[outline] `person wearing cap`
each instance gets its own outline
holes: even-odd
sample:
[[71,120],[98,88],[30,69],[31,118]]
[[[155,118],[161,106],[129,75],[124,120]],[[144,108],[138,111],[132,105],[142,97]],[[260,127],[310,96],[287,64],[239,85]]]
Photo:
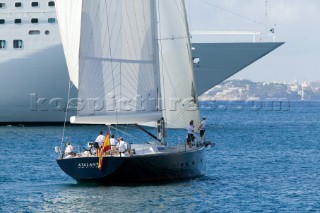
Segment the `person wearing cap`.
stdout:
[[202,143],[204,141],[204,137],[206,125],[206,117],[204,116],[203,115],[201,123],[198,129],[199,131],[200,129],[200,136]]

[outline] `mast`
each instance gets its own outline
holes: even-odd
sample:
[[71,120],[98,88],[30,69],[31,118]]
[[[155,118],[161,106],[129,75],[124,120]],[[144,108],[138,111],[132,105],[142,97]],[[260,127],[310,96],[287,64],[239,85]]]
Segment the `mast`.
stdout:
[[[151,19],[151,23],[153,35],[153,41],[154,43],[153,48],[154,62],[155,60],[154,66],[155,72],[156,70],[157,75],[155,75],[156,79],[154,80],[159,83],[158,84],[159,86],[161,85],[160,80],[160,72],[159,57],[159,53],[158,34],[158,24],[157,13],[158,15],[157,8],[157,0],[149,0],[151,1],[151,5],[150,3],[152,14]],[[160,110],[162,109],[161,102],[158,101],[162,98],[160,87],[156,87],[157,91],[156,90],[157,95],[155,101],[155,105],[158,110]]]
[[192,70],[192,80],[193,78],[192,85],[192,94],[191,94],[194,99],[194,102],[197,106],[198,109],[198,98],[196,88],[196,83],[194,79],[195,79],[194,71],[193,66],[192,54],[191,45],[191,36],[188,21],[187,17],[187,13],[185,4],[185,0],[181,0],[183,5],[184,10],[184,14],[186,29],[188,30],[186,30],[188,37],[188,48],[189,58],[190,66]]

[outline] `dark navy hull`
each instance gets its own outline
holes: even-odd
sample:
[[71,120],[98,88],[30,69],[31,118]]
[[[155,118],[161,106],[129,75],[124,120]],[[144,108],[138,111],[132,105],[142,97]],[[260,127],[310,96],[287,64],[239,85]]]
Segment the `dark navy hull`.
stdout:
[[57,162],[61,169],[67,174],[79,182],[94,182],[107,184],[127,182],[151,182],[171,180],[186,179],[201,176],[205,174],[204,148],[192,151],[176,153],[168,153],[127,157],[103,157],[103,166],[100,172],[98,168],[98,157],[86,157],[66,159],[58,159]]

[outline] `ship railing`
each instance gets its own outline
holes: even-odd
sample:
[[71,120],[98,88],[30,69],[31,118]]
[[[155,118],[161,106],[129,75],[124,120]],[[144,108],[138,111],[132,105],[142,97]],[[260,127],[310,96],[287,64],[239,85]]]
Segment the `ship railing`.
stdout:
[[260,42],[262,41],[262,37],[272,38],[273,43],[274,42],[276,41],[276,38],[273,27],[272,29],[270,29],[268,33],[266,33],[255,31],[219,31],[201,30],[195,30],[190,32],[191,36],[195,35],[199,36],[203,35],[212,36],[217,36],[233,35],[241,36],[245,35],[252,36],[252,39],[254,43],[256,42]]
[[[170,145],[164,146],[163,146],[157,142],[150,142],[142,144],[130,144],[131,148],[132,149],[126,150],[129,151],[131,154],[134,153],[137,155],[155,154],[160,153],[175,153],[184,152],[188,151],[192,149],[198,149],[198,143],[200,143],[196,140],[192,148],[189,148],[187,143],[179,137],[177,138],[178,143]],[[96,149],[92,147],[86,147],[78,145],[74,145],[74,151],[77,157],[95,157],[97,156]],[[117,156],[120,154],[116,154],[111,151],[104,154],[106,156]],[[60,151],[60,158],[63,153],[63,158],[68,157],[66,156],[65,155],[65,149],[64,149]],[[83,153],[87,152],[87,154]]]

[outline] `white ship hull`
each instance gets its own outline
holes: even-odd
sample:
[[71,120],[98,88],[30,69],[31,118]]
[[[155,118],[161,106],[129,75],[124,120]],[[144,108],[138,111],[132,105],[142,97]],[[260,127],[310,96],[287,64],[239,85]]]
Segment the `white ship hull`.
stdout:
[[[0,108],[0,122],[60,122],[64,120],[64,113],[55,106],[52,106],[59,101],[52,102],[56,98],[61,98],[66,100],[68,88],[68,74],[67,72],[61,45],[46,48],[34,54],[25,57],[15,58],[1,63],[0,77],[0,97],[1,101]],[[45,100],[40,98],[45,98]],[[51,104],[49,103],[51,99]]]
[[[15,58],[1,62],[0,79],[0,122],[3,123],[46,123],[63,122],[65,118],[65,107],[67,98],[69,79],[63,52],[61,44],[52,47],[48,47],[40,51],[22,58]],[[239,71],[273,50],[278,47],[281,43],[237,43],[213,44],[192,44],[195,48],[193,53],[194,57],[200,57],[200,63],[194,65],[197,90],[198,94],[201,94]],[[73,89],[71,95],[75,97],[76,89]],[[70,112],[69,116],[74,113]]]

